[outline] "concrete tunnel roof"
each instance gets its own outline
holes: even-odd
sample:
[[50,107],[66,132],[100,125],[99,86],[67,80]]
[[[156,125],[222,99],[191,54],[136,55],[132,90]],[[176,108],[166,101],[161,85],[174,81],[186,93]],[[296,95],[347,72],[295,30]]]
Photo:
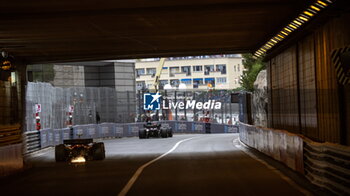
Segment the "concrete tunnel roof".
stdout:
[[67,62],[112,59],[119,59],[194,55],[254,52],[274,34],[312,1],[302,0],[169,0],[165,1],[157,0],[149,0],[145,1],[137,0],[120,1],[110,0],[99,1],[95,0],[76,1],[68,0],[40,0],[36,1],[12,0],[2,4],[0,8],[0,48],[16,58],[20,58],[29,63]]

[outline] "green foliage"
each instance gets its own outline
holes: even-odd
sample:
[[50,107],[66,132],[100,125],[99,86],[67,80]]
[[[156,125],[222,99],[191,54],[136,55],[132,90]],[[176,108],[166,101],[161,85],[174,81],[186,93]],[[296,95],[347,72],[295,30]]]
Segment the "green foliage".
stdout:
[[265,69],[265,63],[262,62],[262,58],[256,58],[251,54],[244,54],[242,55],[243,59],[243,65],[245,70],[243,72],[242,76],[240,80],[240,83],[243,89],[250,92],[254,91],[254,83],[256,79],[257,76],[261,70]]

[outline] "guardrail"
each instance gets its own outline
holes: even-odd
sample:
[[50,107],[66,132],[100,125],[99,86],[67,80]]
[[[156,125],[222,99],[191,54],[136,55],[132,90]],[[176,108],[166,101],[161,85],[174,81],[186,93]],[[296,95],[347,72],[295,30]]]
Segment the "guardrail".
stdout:
[[[46,147],[58,145],[63,143],[63,140],[70,139],[71,137],[75,139],[80,138],[91,138],[95,139],[104,138],[114,138],[129,137],[138,136],[139,129],[143,128],[144,122],[138,123],[107,123],[97,124],[79,125],[73,126],[73,135],[69,128],[57,129],[44,129],[39,131],[29,131],[25,133],[25,153],[30,153]],[[172,127],[173,133],[206,133],[205,123],[199,122],[177,121],[161,121],[162,125]],[[238,126],[234,125],[221,124],[211,123],[211,127],[212,133],[238,133]]]
[[350,147],[329,143],[322,143],[314,142],[301,135],[290,133],[284,130],[280,130],[258,127],[241,123],[240,122],[239,127],[240,140],[249,146],[256,149],[265,154],[281,162],[302,174],[312,183],[336,195],[350,195]]
[[41,149],[40,134],[40,132],[38,131],[28,131],[24,133],[24,154],[33,152]]
[[304,161],[305,175],[308,180],[314,184],[318,186],[326,189],[337,195],[350,195],[350,147],[343,146],[335,144],[327,143],[318,143],[304,138]]
[[241,123],[239,124],[240,134],[240,140],[247,145],[258,150],[263,153],[283,163],[292,169],[302,174],[304,173],[303,162],[303,142],[302,138],[298,135],[287,132],[289,131],[270,129],[268,128],[258,127]]
[[0,146],[4,146],[14,144],[21,143],[22,139],[20,125],[12,125],[10,126],[1,126],[0,129]]

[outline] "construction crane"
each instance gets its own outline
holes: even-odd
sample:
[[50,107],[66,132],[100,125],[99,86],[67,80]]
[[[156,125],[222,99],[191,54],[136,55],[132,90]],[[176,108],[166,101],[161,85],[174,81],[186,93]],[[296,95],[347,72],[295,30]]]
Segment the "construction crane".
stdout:
[[160,61],[160,62],[156,70],[156,72],[153,84],[156,94],[158,92],[159,88],[160,79],[164,64],[165,64],[165,58],[161,58]]

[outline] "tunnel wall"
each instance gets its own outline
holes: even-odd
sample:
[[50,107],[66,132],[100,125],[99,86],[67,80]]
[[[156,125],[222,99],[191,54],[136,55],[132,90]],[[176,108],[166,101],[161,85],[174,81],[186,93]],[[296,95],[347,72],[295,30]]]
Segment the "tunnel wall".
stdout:
[[313,184],[322,188],[327,192],[338,195],[350,195],[350,147],[331,143],[323,143],[315,142],[299,134],[294,134],[284,130],[265,128],[239,123],[239,133],[241,142],[283,163],[292,169],[304,175]]
[[350,19],[350,14],[346,14],[339,17],[331,19],[326,23],[313,30],[309,35],[301,39],[269,60],[267,69],[268,73],[269,104],[268,109],[268,123],[269,127],[277,129],[283,129],[293,133],[299,133],[315,141],[339,143],[346,145],[350,145],[350,128],[349,124],[350,116],[350,84],[341,85],[338,81],[335,67],[332,62],[331,58],[331,54],[334,50],[348,46],[350,46],[350,26],[347,24]]
[[0,149],[0,177],[2,176],[6,176],[15,172],[19,171],[23,169],[22,147],[22,144],[15,144],[13,145],[1,146]]
[[25,64],[17,59],[17,60],[10,59],[12,67],[10,70],[0,70],[0,176],[8,175],[21,170],[23,167],[23,161],[22,154],[23,150],[22,145],[22,136],[23,122],[24,116],[23,112],[24,104],[24,88],[26,81],[26,71],[25,73],[26,66]]

